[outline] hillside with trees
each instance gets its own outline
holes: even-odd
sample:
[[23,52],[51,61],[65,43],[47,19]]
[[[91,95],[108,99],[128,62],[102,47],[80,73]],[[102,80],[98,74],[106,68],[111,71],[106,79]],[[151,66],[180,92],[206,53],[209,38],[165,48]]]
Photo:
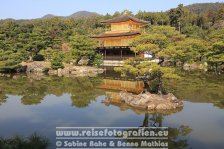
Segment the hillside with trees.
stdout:
[[76,12],[68,16],[57,16],[52,14],[48,14],[42,17],[41,19],[50,19],[55,17],[66,18],[64,19],[68,18],[79,19],[92,17],[96,16],[94,17],[99,16],[101,15],[99,14],[94,12],[84,11],[80,11]]
[[219,2],[215,3],[198,3],[186,6],[186,8],[193,12],[193,13],[197,13],[197,14],[201,13],[205,13],[210,11],[214,11],[218,10],[224,6],[224,3],[220,3]]

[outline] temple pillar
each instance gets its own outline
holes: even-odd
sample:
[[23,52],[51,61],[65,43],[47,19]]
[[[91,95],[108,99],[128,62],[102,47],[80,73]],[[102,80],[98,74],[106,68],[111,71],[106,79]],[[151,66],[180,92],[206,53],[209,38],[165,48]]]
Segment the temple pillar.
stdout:
[[104,56],[106,60],[106,55],[107,53],[105,48],[105,52],[104,50],[105,54],[104,52],[105,56]]

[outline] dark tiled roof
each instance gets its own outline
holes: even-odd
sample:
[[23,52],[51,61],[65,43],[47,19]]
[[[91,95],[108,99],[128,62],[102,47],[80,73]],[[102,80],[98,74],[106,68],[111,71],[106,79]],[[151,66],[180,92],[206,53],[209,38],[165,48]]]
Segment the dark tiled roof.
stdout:
[[101,21],[101,23],[112,23],[125,22],[130,20],[136,22],[141,23],[145,23],[146,24],[150,22],[142,20],[141,20],[137,18],[135,18],[131,16],[124,14],[126,15],[122,15],[120,16],[109,20]]
[[110,37],[114,37],[127,36],[138,35],[141,33],[137,32],[127,32],[123,33],[109,33],[111,34],[104,33],[96,36],[92,36],[92,38],[99,38]]

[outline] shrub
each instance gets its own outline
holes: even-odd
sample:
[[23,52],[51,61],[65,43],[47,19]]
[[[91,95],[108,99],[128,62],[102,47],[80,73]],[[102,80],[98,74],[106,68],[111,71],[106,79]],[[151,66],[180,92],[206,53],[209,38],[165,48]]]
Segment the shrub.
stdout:
[[67,63],[76,62],[77,58],[74,56],[72,51],[71,51],[64,53],[64,55],[63,62]]
[[44,57],[44,60],[49,61],[51,61],[53,57],[54,54],[58,52],[57,50],[53,50],[52,48],[48,48],[44,50],[42,50],[38,53]]
[[103,62],[103,55],[99,54],[96,54],[94,57],[92,64],[95,66],[99,67]]
[[63,61],[63,55],[59,53],[55,53],[53,56],[52,60],[51,61],[51,68],[53,69],[64,68]]
[[34,149],[47,149],[50,145],[50,144],[49,140],[45,137],[35,134],[33,134],[29,137],[25,138],[20,136],[16,136],[12,138],[0,138],[0,148],[3,149]]

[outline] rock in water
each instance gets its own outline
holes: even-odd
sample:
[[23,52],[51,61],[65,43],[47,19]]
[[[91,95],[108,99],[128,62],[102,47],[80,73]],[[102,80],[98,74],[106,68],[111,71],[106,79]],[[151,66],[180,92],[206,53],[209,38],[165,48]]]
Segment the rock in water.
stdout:
[[89,61],[89,58],[87,56],[83,56],[81,59],[80,61],[79,59],[78,65],[84,66],[88,65]]
[[62,69],[60,67],[58,70],[58,75],[59,77],[63,76],[62,71]]
[[122,101],[123,101],[127,104],[133,107],[150,110],[170,110],[179,108],[183,107],[183,102],[177,99],[174,95],[170,93],[166,95],[162,95],[152,94],[148,92],[143,94],[135,95],[131,93],[125,92],[127,91],[122,91],[121,93],[120,91],[120,96]]
[[57,75],[58,73],[58,71],[53,69],[50,69],[48,72],[49,75]]
[[45,66],[38,62],[31,62],[33,63],[28,63],[27,65],[26,72],[29,73],[44,73],[48,68],[45,67]]
[[202,70],[207,71],[208,67],[208,65],[205,61],[205,63],[195,63],[197,62],[190,64],[186,63],[183,65],[183,69],[188,71],[193,70]]

